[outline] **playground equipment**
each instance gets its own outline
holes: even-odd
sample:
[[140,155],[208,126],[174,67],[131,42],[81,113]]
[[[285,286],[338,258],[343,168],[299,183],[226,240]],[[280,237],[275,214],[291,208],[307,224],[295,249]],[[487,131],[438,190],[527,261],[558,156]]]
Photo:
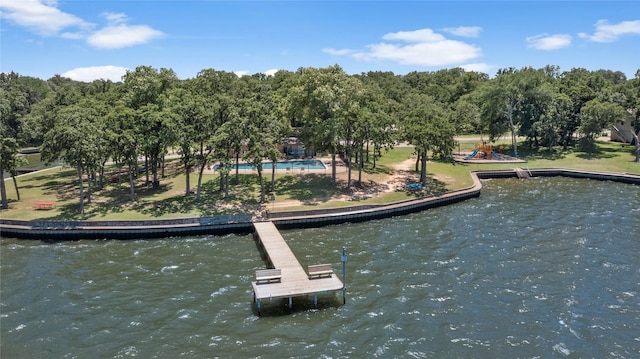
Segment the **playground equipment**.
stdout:
[[494,159],[501,160],[505,160],[505,157],[502,156],[502,146],[499,146],[499,153],[495,152],[492,145],[487,144],[483,143],[476,143],[476,149],[468,156],[463,158],[468,160],[473,159],[483,159],[490,160]]

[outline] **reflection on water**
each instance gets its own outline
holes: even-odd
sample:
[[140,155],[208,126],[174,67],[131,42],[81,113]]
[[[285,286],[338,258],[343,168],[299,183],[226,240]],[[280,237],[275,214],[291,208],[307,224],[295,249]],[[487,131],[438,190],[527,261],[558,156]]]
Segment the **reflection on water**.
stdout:
[[550,179],[485,181],[481,198],[412,215],[365,223],[289,231],[282,233],[303,265],[330,262],[339,274],[341,246],[347,246],[347,306],[332,296],[321,298],[320,310],[309,309],[312,299],[298,298],[290,311],[281,300],[266,305],[263,318],[255,316],[250,285],[254,271],[265,265],[251,236],[202,237],[131,241],[82,241],[47,245],[34,241],[1,240],[1,332],[2,358],[110,357],[320,357],[605,357],[640,358],[640,264],[636,258],[640,250],[640,187],[597,181],[558,178]]

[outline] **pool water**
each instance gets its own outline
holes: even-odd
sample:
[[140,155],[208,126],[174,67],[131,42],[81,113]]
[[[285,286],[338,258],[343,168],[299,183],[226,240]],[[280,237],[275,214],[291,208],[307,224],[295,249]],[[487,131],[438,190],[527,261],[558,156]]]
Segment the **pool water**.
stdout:
[[[294,170],[303,168],[309,170],[320,170],[327,169],[324,163],[320,160],[295,160],[291,161],[279,161],[275,163],[276,167],[276,170],[284,170],[289,169]],[[243,170],[255,170],[255,166],[251,164],[247,163],[241,163],[238,165],[238,169]],[[263,162],[263,170],[272,170],[273,162]],[[216,171],[219,167],[219,165],[215,164],[212,169]],[[235,169],[235,166],[232,167]]]

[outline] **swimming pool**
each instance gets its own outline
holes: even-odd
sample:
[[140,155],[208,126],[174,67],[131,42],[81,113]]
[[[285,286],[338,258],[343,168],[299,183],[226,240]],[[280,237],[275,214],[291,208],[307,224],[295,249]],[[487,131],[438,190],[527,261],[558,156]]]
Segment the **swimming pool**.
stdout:
[[[276,170],[298,170],[303,168],[307,170],[326,170],[327,168],[324,163],[320,160],[294,160],[290,161],[279,161],[275,163],[276,167]],[[237,167],[241,170],[255,170],[255,166],[247,163],[240,163]],[[273,162],[263,162],[263,170],[272,170]],[[217,170],[220,165],[217,164],[212,167],[213,170]],[[235,169],[235,164],[232,168]]]

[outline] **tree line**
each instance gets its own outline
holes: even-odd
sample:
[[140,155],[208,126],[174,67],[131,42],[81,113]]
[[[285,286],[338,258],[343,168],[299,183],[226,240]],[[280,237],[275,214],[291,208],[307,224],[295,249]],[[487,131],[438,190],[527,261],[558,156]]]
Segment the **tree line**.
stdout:
[[[255,165],[260,181],[261,201],[265,201],[268,184],[264,181],[262,161],[277,161],[281,155],[278,147],[284,137],[295,136],[318,152],[330,154],[332,161],[332,184],[336,184],[336,162],[339,157],[348,167],[348,187],[352,186],[352,170],[357,171],[360,182],[365,161],[375,163],[385,150],[402,141],[414,146],[420,165],[420,181],[425,182],[428,156],[444,159],[452,158],[456,134],[483,133],[492,141],[510,132],[514,156],[518,156],[516,136],[524,136],[526,146],[553,149],[558,146],[593,152],[598,133],[629,116],[637,134],[640,128],[640,68],[631,80],[619,71],[604,70],[592,71],[576,68],[563,72],[551,64],[543,68],[500,69],[493,79],[485,74],[457,68],[397,75],[391,72],[372,72],[348,76],[339,65],[322,68],[301,68],[296,71],[278,71],[272,77],[261,73],[240,77],[233,73],[212,69],[201,70],[194,78],[180,80],[172,69],[140,66],[124,75],[121,82],[98,80],[88,83],[79,82],[57,75],[47,80],[11,73],[0,73],[0,175],[11,174],[19,201],[19,191],[15,177],[23,161],[18,152],[25,146],[39,146],[43,161],[61,160],[77,170],[80,195],[80,213],[84,211],[84,198],[91,202],[92,185],[102,187],[105,168],[112,162],[129,181],[129,200],[135,200],[135,178],[144,157],[146,185],[159,187],[168,149],[176,149],[187,180],[184,195],[191,195],[190,172],[198,172],[195,196],[200,199],[203,173],[207,165],[217,161],[220,174],[219,190],[227,195],[235,167],[235,181],[239,180],[237,165],[240,159]],[[2,209],[8,208],[5,184],[2,180]],[[273,191],[276,170],[273,165],[270,184]]]

